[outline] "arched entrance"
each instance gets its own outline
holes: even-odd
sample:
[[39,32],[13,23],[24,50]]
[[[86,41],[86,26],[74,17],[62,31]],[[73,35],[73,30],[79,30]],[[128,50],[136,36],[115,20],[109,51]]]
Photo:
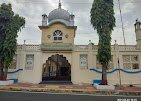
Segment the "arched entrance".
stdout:
[[55,54],[57,55],[52,55],[52,56],[48,58],[49,59],[45,61],[47,62],[43,64],[43,70],[42,81],[70,81],[71,79],[71,66],[67,59],[62,55],[61,55]]

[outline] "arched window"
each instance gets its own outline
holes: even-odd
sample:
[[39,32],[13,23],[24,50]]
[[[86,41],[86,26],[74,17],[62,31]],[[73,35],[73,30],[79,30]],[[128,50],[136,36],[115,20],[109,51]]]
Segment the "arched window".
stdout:
[[54,40],[62,40],[62,36],[63,36],[61,31],[60,30],[56,30],[53,35],[54,36]]

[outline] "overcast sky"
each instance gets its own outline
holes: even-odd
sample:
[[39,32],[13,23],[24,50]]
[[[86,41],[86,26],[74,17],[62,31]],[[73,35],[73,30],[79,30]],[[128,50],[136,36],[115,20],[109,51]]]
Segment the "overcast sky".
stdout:
[[[25,27],[22,31],[18,33],[18,37],[17,39],[19,44],[23,44],[23,40],[26,40],[26,43],[29,44],[40,44],[41,42],[41,32],[38,27],[41,23],[42,18],[41,15],[45,13],[48,15],[51,11],[57,8],[58,8],[58,1],[60,0],[0,0],[0,4],[5,2],[6,3],[11,3],[14,12],[26,18],[26,23]],[[74,14],[75,16],[75,25],[78,27],[76,32],[75,43],[77,45],[87,45],[89,42],[90,39],[94,44],[98,44],[98,36],[96,32],[92,27],[90,23],[90,11],[92,4],[93,0],[61,0],[62,4],[62,8],[69,11],[69,12]],[[123,17],[124,27],[126,42],[127,45],[135,45],[136,43],[135,33],[134,26],[135,21],[138,17],[139,20],[141,20],[141,0],[120,0],[121,4],[122,15]],[[115,27],[113,32],[112,33],[112,44],[114,44],[114,40],[117,40],[117,43],[123,45],[124,43],[123,39],[123,35],[120,18],[120,14],[119,9],[118,0],[114,0],[114,6],[116,22],[116,27]]]

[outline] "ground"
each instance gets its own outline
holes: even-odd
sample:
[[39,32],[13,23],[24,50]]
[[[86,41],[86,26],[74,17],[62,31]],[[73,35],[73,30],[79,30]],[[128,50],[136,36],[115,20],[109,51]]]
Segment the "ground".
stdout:
[[99,94],[110,95],[114,94],[119,95],[132,95],[137,96],[141,95],[141,85],[133,85],[133,87],[128,87],[130,86],[125,85],[121,87],[116,87],[116,89],[114,90],[107,90],[105,91],[97,90],[92,86],[94,85],[83,85],[67,84],[69,85],[65,84],[58,84],[60,85],[56,84],[34,84],[20,83],[16,83],[18,84],[14,84],[5,86],[0,86],[0,90],[21,91],[42,92],[57,92],[61,93],[59,92],[68,93],[76,93],[91,94]]

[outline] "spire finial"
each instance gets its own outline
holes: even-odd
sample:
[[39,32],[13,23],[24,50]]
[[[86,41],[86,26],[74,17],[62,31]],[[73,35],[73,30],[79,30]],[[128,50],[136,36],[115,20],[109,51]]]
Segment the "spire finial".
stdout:
[[59,4],[58,8],[62,9],[61,8],[61,0],[59,0]]
[[137,17],[136,22],[138,22],[138,18]]
[[117,40],[115,40],[115,44],[117,44]]

